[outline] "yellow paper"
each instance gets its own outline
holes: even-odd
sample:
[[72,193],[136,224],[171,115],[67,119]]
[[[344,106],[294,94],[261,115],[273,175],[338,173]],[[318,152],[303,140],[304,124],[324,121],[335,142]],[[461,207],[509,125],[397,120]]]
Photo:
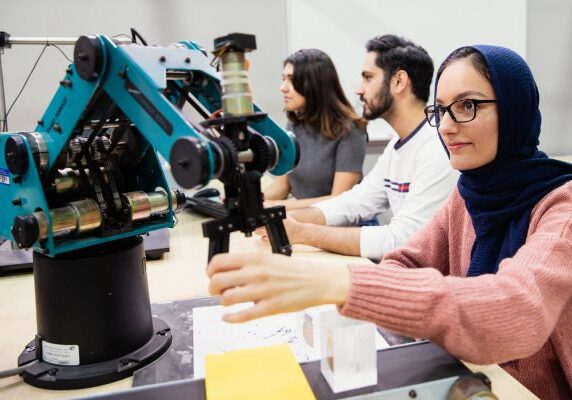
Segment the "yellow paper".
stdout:
[[206,370],[206,388],[207,400],[283,400],[316,400],[303,372],[288,344],[280,344],[249,349],[232,351],[220,354],[213,354],[205,356]]

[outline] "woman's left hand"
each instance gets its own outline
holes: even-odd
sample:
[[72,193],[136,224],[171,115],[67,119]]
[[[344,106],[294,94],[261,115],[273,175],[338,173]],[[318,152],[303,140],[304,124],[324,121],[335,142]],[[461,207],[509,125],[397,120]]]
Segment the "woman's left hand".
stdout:
[[324,304],[342,305],[345,301],[350,285],[350,271],[345,265],[330,265],[315,263],[281,255],[261,253],[240,253],[238,254],[220,254],[215,256],[208,265],[207,272],[211,279],[209,289],[211,295],[220,295],[220,303],[225,306],[245,302],[254,302],[253,307],[231,314],[227,314],[222,318],[228,322],[242,322],[261,317],[280,313],[297,311],[313,306]]

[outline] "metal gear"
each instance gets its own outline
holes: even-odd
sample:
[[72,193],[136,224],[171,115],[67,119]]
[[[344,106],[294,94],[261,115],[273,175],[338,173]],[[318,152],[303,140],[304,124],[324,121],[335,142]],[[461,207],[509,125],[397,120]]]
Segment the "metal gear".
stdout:
[[247,166],[247,170],[252,171],[253,169],[262,173],[269,169],[272,169],[275,165],[278,159],[278,149],[275,143],[272,139],[256,133],[252,133],[251,136],[249,145],[254,155],[252,162]]
[[231,177],[233,173],[236,169],[238,164],[238,154],[237,149],[235,145],[232,140],[223,136],[215,138],[211,140],[215,143],[215,147],[219,150],[218,158],[218,166],[219,164],[218,173],[218,178],[224,182]]

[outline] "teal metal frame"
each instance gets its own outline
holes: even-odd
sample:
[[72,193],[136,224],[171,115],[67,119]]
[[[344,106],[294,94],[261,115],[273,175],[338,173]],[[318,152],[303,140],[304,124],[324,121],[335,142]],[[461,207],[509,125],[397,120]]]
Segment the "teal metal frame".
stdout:
[[[165,159],[169,159],[170,150],[178,139],[188,137],[196,139],[206,150],[209,175],[207,181],[215,178],[215,151],[207,138],[197,131],[183,114],[163,92],[167,86],[167,71],[189,71],[202,79],[195,80],[201,83],[191,87],[191,93],[206,110],[213,112],[221,108],[220,82],[219,73],[210,65],[203,49],[194,42],[184,41],[172,47],[151,47],[135,45],[117,45],[107,36],[97,35],[103,54],[101,73],[94,81],[82,80],[72,63],[67,71],[64,80],[70,83],[59,87],[34,131],[42,136],[47,146],[48,162],[47,171],[53,170],[61,153],[67,150],[73,132],[97,90],[101,88],[135,126],[153,151],[147,151],[133,180],[134,184],[133,190],[153,191],[157,188],[169,189],[156,152],[160,153]],[[0,237],[12,240],[11,227],[15,217],[41,211],[45,213],[50,228],[48,240],[34,243],[33,250],[51,256],[172,226],[176,223],[171,203],[168,211],[161,219],[139,225],[130,231],[103,237],[96,234],[55,240],[51,232],[52,223],[40,173],[35,163],[31,146],[25,134],[21,132],[0,133],[0,207],[2,214],[0,221]],[[279,149],[279,159],[277,164],[270,172],[275,175],[284,175],[295,167],[297,151],[293,137],[278,126],[269,116],[248,124],[260,134],[273,138]],[[30,164],[26,172],[15,181],[7,166],[3,155],[6,142],[12,136],[20,136],[26,145]],[[162,124],[132,96],[131,90],[138,90],[162,117]],[[261,111],[259,107],[255,105],[255,111]]]

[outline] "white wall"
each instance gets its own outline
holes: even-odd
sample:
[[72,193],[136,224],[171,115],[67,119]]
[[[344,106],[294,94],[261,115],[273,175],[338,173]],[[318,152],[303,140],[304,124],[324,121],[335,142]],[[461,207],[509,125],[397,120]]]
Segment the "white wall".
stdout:
[[[418,0],[397,1],[389,0],[310,0],[286,0],[288,7],[289,52],[304,48],[313,47],[321,49],[331,56],[338,70],[344,89],[358,109],[359,101],[353,93],[359,82],[366,41],[374,36],[391,33],[406,37],[425,48],[433,58],[436,70],[443,59],[454,49],[464,45],[477,44],[496,44],[510,47],[523,56],[526,56],[526,0],[482,0],[471,2],[461,2],[457,0],[440,0],[436,1]],[[388,125],[377,122],[369,128],[370,136],[376,138],[385,136],[392,130]]]
[[[425,47],[438,65],[451,50],[459,46],[478,42],[501,44],[512,48],[527,58],[539,85],[543,118],[543,129],[540,148],[551,154],[572,154],[572,130],[568,118],[572,111],[572,76],[570,72],[572,41],[572,3],[568,0],[482,0],[470,3],[448,0],[433,1],[421,0],[395,1],[391,0],[142,0],[0,0],[0,31],[6,31],[15,36],[75,36],[97,32],[111,35],[129,31],[130,27],[136,27],[150,43],[164,45],[184,39],[194,40],[211,50],[214,37],[237,31],[257,35],[258,49],[249,55],[253,64],[250,76],[256,102],[281,123],[285,123],[279,89],[282,60],[294,50],[306,47],[318,47],[329,53],[336,64],[348,97],[357,105],[353,92],[358,83],[367,40],[375,35],[393,33],[405,36]],[[68,63],[55,49],[49,47],[9,119],[11,130],[32,130],[53,95]],[[16,46],[2,55],[7,102],[11,104],[41,48],[37,46]],[[72,48],[63,49],[71,56]],[[380,128],[381,136],[388,128]]]
[[554,155],[572,154],[572,125],[570,119],[572,112],[572,2],[568,0],[528,0],[528,23],[527,58],[536,80],[540,94],[540,106],[543,120],[540,141],[540,148],[549,154]]
[[[0,31],[5,31],[14,36],[28,37],[33,36],[77,36],[94,33],[102,33],[110,36],[121,33],[129,33],[129,28],[135,27],[150,44],[165,45],[182,40],[193,40],[211,52],[214,38],[228,33],[239,32],[255,34],[258,49],[248,55],[251,62],[250,80],[256,102],[280,122],[284,122],[281,97],[278,91],[283,60],[287,55],[286,22],[285,1],[245,0],[238,1],[220,0],[93,0],[0,0]],[[21,98],[9,116],[9,130],[32,130],[51,99],[68,63],[55,48],[48,48],[45,53]],[[20,45],[6,50],[2,57],[7,101],[8,106],[16,95],[42,47]],[[73,50],[70,45],[63,49],[71,57]]]

